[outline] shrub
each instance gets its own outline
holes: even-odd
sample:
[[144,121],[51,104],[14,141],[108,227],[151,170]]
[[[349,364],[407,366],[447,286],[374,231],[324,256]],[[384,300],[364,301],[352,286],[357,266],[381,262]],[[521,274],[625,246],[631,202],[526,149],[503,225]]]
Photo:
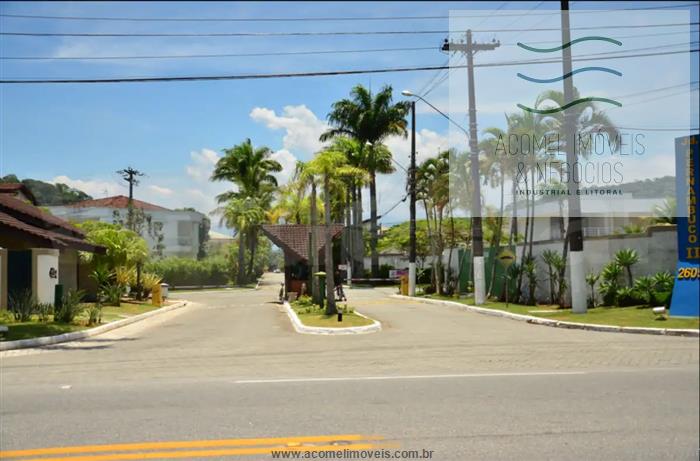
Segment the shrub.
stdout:
[[602,296],[603,305],[612,306],[616,305],[618,289],[620,289],[619,278],[622,273],[622,268],[616,261],[612,261],[603,267],[600,276],[603,280],[600,284],[600,292]]
[[120,307],[121,297],[124,292],[124,287],[115,283],[113,284],[107,284],[100,287],[101,296],[100,297],[104,299],[107,304],[110,305]]
[[35,313],[35,300],[31,290],[29,289],[19,291],[10,293],[8,301],[8,308],[13,314],[15,321],[22,322],[30,321],[32,315]]
[[590,296],[588,297],[587,304],[590,309],[596,307],[595,286],[599,279],[601,275],[593,273],[588,273],[585,278],[586,283],[590,289]]
[[631,267],[639,261],[639,257],[637,251],[633,249],[623,249],[618,251],[615,255],[615,262],[622,268],[624,268],[627,274],[628,282],[628,287],[632,287],[633,283],[633,278],[632,274]]
[[69,290],[63,295],[60,306],[56,311],[54,319],[59,322],[66,323],[72,323],[76,317],[84,311],[85,307],[81,302],[84,295],[84,290]]
[[618,289],[616,298],[615,303],[616,306],[623,307],[632,306],[640,303],[640,301],[635,290],[629,287],[622,287]]
[[98,324],[102,322],[102,305],[100,302],[96,302],[88,307],[88,325],[93,325]]
[[394,266],[393,266],[389,264],[381,264],[379,268],[379,277],[382,278],[389,278],[389,272],[394,269]]
[[53,304],[49,303],[37,303],[35,306],[35,311],[38,317],[40,322],[48,322],[53,314],[54,312],[54,308]]
[[144,291],[144,295],[147,296],[153,291],[154,287],[160,285],[162,279],[158,274],[152,273],[147,272],[147,273],[142,274],[141,281]]
[[12,312],[4,310],[0,310],[0,325],[8,324],[14,322],[14,317],[12,313]]
[[633,287],[636,292],[638,297],[644,301],[647,305],[651,305],[654,301],[654,295],[656,283],[653,277],[645,276],[637,278],[634,283]]
[[191,259],[185,258],[172,257],[152,262],[146,265],[145,270],[161,277],[163,281],[173,286],[224,285],[228,283],[230,271],[225,259],[221,257],[210,258],[199,261]]
[[115,283],[123,287],[132,286],[130,287],[136,286],[137,272],[135,267],[120,266],[115,269],[114,274]]

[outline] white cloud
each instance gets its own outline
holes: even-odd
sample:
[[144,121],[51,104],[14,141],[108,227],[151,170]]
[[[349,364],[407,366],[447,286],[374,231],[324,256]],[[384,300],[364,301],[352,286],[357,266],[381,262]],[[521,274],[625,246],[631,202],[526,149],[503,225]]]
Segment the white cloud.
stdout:
[[[450,145],[448,137],[428,129],[422,129],[416,132],[416,146],[417,162],[420,162],[430,157],[434,156],[439,152],[448,149]],[[393,136],[386,139],[385,143],[392,153],[394,158],[406,168],[410,157],[411,141],[410,136],[406,138],[398,136]]]
[[293,174],[296,166],[297,158],[290,152],[286,149],[280,149],[271,155],[271,159],[278,161],[282,166],[282,171],[275,174],[278,181],[279,185],[283,185],[287,183]]
[[92,179],[84,180],[71,178],[64,175],[53,177],[49,182],[54,184],[61,183],[68,185],[68,186],[82,191],[96,198],[111,196],[125,193],[125,186],[120,184],[115,181],[100,179]]
[[174,192],[173,190],[166,187],[163,187],[155,185],[149,185],[147,189],[157,194],[165,196],[171,196]]
[[269,128],[275,130],[283,129],[287,132],[283,138],[283,148],[291,152],[298,152],[304,154],[312,154],[321,149],[322,143],[318,140],[321,134],[328,129],[328,125],[323,121],[317,118],[315,114],[303,104],[296,106],[285,106],[281,115],[277,115],[275,111],[267,108],[256,107],[249,113],[252,120],[263,123]]
[[193,179],[200,182],[208,181],[214,168],[220,157],[217,153],[212,150],[205,148],[199,151],[195,151],[191,152],[192,163],[186,166],[185,172]]

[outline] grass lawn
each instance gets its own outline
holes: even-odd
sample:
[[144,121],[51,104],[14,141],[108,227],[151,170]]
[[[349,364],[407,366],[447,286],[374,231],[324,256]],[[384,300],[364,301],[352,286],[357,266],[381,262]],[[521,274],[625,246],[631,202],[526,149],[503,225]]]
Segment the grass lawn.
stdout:
[[29,322],[13,323],[8,325],[8,331],[2,334],[2,341],[10,341],[26,339],[47,336],[51,336],[81,330],[88,327],[81,325],[57,323],[42,323],[34,321]]
[[[42,323],[37,319],[27,322],[7,323],[8,332],[2,334],[1,341],[9,341],[47,336],[52,336],[93,327],[98,325],[87,326],[88,316],[86,311],[75,319],[74,323],[70,324],[51,322]],[[102,324],[108,323],[151,311],[160,308],[149,303],[121,302],[120,307],[112,306],[104,306],[102,312]],[[172,304],[172,301],[167,301],[164,306]],[[86,307],[90,303],[85,303]]]
[[292,302],[292,307],[304,325],[308,326],[334,328],[339,328],[361,326],[371,325],[373,320],[360,316],[353,312],[344,313],[342,322],[337,322],[337,316],[327,316],[322,309],[314,308],[312,312],[306,312],[308,306],[299,306]]
[[[696,318],[670,318],[666,320],[657,320],[651,309],[643,306],[636,306],[620,308],[616,307],[599,307],[591,309],[585,314],[573,314],[570,309],[560,309],[554,305],[541,305],[533,306],[514,304],[509,304],[507,309],[505,303],[490,301],[480,307],[495,309],[521,314],[563,321],[608,325],[661,328],[684,329],[699,329],[700,319]],[[448,300],[473,305],[474,301],[472,297],[458,299],[450,297],[431,295],[427,298]],[[536,312],[550,310],[555,312]]]

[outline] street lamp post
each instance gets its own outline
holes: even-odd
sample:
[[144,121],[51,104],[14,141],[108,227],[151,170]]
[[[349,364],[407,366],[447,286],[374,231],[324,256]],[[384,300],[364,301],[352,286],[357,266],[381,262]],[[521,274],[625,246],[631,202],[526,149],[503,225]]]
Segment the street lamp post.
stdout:
[[[416,172],[415,140],[415,100],[411,102],[412,124],[411,153],[411,164],[409,172],[409,190],[411,198],[410,205],[410,223],[409,230],[410,234],[409,271],[409,295],[415,296],[416,274],[415,270],[416,248],[416,212],[415,207],[416,199],[415,170]],[[453,120],[446,114],[422,97],[408,90],[403,90],[402,95],[415,98],[421,100],[445,118],[451,123],[458,128],[470,139],[470,134],[460,125]]]

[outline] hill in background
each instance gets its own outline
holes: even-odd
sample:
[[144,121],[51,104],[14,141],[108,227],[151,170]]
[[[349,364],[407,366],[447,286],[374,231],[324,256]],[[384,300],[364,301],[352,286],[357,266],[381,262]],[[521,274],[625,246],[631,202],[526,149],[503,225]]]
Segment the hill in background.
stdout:
[[52,206],[69,204],[85,200],[89,200],[93,198],[84,192],[60,183],[53,184],[38,180],[27,178],[20,181],[14,173],[0,178],[0,183],[22,183],[32,192],[40,206]]

